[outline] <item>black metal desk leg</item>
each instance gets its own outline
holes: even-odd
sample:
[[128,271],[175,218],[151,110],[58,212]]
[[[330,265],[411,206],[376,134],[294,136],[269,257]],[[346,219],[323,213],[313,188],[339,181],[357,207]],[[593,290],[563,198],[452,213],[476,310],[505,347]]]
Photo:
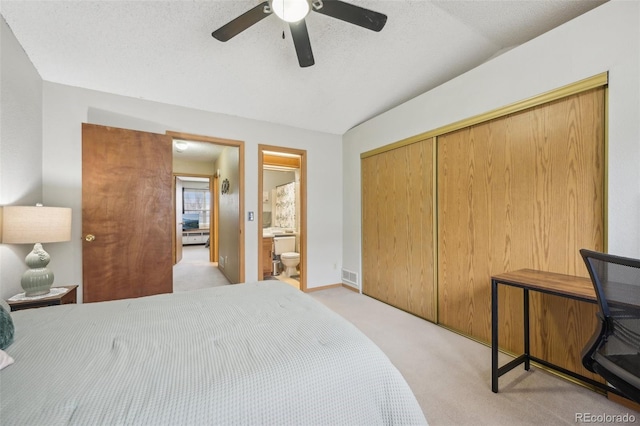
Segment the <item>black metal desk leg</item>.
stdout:
[[526,357],[524,363],[524,367],[527,372],[530,368],[530,345],[529,312],[529,291],[526,287],[523,290],[523,300],[524,322],[524,353]]
[[491,312],[492,336],[491,340],[492,354],[492,391],[497,394],[498,390],[498,326],[498,296],[497,281],[492,279],[491,286],[491,306],[492,314]]

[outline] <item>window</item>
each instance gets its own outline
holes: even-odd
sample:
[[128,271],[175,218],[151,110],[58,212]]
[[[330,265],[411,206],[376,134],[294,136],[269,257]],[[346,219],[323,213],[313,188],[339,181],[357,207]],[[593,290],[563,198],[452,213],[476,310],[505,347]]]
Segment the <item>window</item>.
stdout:
[[210,228],[210,214],[211,198],[210,191],[207,189],[183,188],[183,213],[190,214],[199,214],[199,222],[200,228]]

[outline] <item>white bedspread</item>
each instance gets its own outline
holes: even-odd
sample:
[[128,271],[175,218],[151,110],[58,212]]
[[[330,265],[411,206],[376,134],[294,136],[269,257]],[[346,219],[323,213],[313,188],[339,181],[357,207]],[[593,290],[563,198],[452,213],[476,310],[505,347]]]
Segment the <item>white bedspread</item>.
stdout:
[[0,421],[1,425],[109,424],[194,425],[205,424],[342,425],[407,424],[427,424],[423,414],[406,382],[380,349],[351,324],[310,297],[281,282],[268,281],[187,292],[100,303],[56,306],[14,312],[15,341],[6,351],[16,362],[0,372]]

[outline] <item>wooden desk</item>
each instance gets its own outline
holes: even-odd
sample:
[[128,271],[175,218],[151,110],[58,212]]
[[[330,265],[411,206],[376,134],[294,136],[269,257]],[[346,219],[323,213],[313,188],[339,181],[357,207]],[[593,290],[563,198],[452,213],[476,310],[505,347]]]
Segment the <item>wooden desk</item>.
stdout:
[[[611,391],[610,387],[605,384],[555,365],[530,354],[529,325],[529,290],[597,304],[596,294],[590,279],[586,278],[533,270],[524,269],[492,276],[491,282],[492,336],[491,342],[492,350],[492,389],[493,393],[498,393],[498,378],[524,362],[524,370],[529,370],[531,361],[580,380],[607,391]],[[507,285],[523,289],[524,325],[524,354],[518,357],[501,367],[498,366],[498,284]]]

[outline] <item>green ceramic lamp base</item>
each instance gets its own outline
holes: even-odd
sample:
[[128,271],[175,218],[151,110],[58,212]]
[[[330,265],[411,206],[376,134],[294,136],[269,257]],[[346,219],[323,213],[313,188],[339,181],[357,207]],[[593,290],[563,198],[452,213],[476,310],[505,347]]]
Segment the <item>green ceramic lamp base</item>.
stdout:
[[54,277],[52,271],[47,268],[50,258],[49,254],[43,249],[41,243],[36,243],[32,251],[25,257],[25,262],[29,268],[23,275],[21,279],[21,285],[24,290],[27,297],[42,295],[49,293],[52,283],[53,285]]

